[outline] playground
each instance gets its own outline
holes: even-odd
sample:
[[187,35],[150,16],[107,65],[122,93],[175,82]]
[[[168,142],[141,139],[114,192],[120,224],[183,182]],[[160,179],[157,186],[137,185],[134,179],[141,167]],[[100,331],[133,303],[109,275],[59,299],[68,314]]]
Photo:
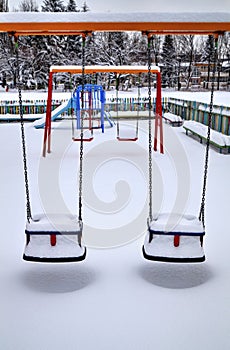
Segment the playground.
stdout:
[[[126,349],[131,343],[133,349],[151,349],[156,346],[160,349],[170,349],[172,342],[179,349],[210,348],[227,350],[229,346],[229,251],[228,217],[230,192],[228,184],[230,167],[229,156],[220,154],[214,149],[210,149],[210,171],[208,184],[207,225],[208,234],[205,240],[206,263],[185,265],[154,263],[143,260],[141,248],[146,230],[147,205],[146,200],[146,185],[147,177],[146,168],[140,160],[147,159],[146,129],[141,130],[138,143],[133,143],[124,150],[124,144],[116,140],[116,128],[108,128],[104,134],[98,131],[94,140],[86,145],[86,162],[92,164],[91,173],[87,175],[87,188],[93,180],[95,194],[101,202],[96,208],[91,196],[86,198],[85,226],[87,240],[90,245],[87,258],[84,262],[76,264],[33,264],[23,261],[25,213],[23,205],[19,205],[24,197],[23,174],[20,145],[20,125],[16,124],[0,124],[1,144],[8,146],[1,154],[1,180],[2,186],[1,197],[5,203],[2,207],[1,262],[1,346],[5,349],[61,349],[65,347],[71,350],[76,348],[93,349],[96,343],[98,348]],[[176,128],[167,125],[165,131],[165,147],[167,162],[164,157],[158,153],[154,156],[161,168],[160,177],[164,183],[164,209],[169,210],[173,204],[178,187],[184,180],[184,164],[181,164],[181,155],[175,147],[177,142],[184,152],[189,172],[189,192],[187,210],[196,216],[201,189],[202,167],[205,146],[187,136],[182,127]],[[62,162],[59,178],[60,190],[70,210],[75,210],[77,192],[75,188],[76,179],[75,174],[77,166],[75,156],[78,148],[76,143],[72,144],[70,130],[66,130],[68,141],[65,154],[61,156]],[[105,249],[93,248],[97,245],[102,245],[107,230],[116,228],[118,220],[127,226],[134,215],[140,219],[139,233],[135,231],[135,226],[130,225],[131,233],[130,242],[112,241],[110,245],[122,245]],[[37,130],[32,125],[27,123],[26,130],[29,147],[30,174],[37,173],[39,168],[43,141],[43,129]],[[103,203],[115,201],[116,187],[120,180],[127,185],[116,190],[119,197],[126,186],[130,188],[130,192],[126,190],[126,204],[115,214],[97,212],[103,208]],[[38,176],[30,176],[32,189],[33,209],[38,213],[41,209],[41,203],[38,199]],[[53,133],[53,161],[59,157],[58,138],[60,134],[56,128]],[[99,164],[99,168],[96,173],[92,161],[96,158]],[[93,239],[95,234],[101,234],[99,243]],[[56,180],[52,174],[50,184]],[[50,170],[54,165],[50,158]],[[171,131],[173,136],[170,143]]]
[[[0,123],[0,134],[3,150],[0,155],[2,192],[2,232],[0,236],[1,258],[1,346],[5,349],[93,349],[174,349],[230,349],[229,286],[228,219],[230,190],[228,184],[230,167],[228,145],[225,152],[215,149],[221,129],[227,134],[220,140],[228,143],[229,131],[228,110],[230,93],[214,95],[214,78],[210,95],[193,95],[195,103],[201,98],[209,105],[209,113],[202,109],[194,114],[192,122],[197,123],[200,117],[206,124],[207,132],[204,142],[198,142],[196,135],[189,136],[183,120],[174,126],[169,114],[163,119],[161,82],[159,67],[152,71],[149,38],[156,33],[211,33],[215,35],[214,56],[216,60],[219,31],[229,29],[229,19],[224,15],[216,20],[212,14],[204,20],[202,15],[185,20],[185,14],[176,23],[169,15],[163,15],[151,22],[151,15],[140,17],[134,23],[129,19],[99,16],[95,19],[90,15],[83,21],[76,21],[71,15],[66,23],[61,15],[57,23],[55,14],[39,17],[31,25],[29,13],[20,23],[10,14],[0,26],[0,31],[14,27],[14,38],[17,44],[17,36],[33,34],[82,34],[82,84],[68,97],[63,93],[63,102],[52,111],[52,78],[50,74],[46,113],[33,123],[23,123],[23,94],[18,83],[20,123]],[[119,110],[118,85],[114,95],[115,106],[114,115],[108,111],[107,121],[104,112],[106,99],[102,87],[85,83],[85,31],[86,26],[91,30],[105,31],[113,29],[128,30],[147,29],[147,65],[144,70],[148,77],[146,110],[140,115],[140,88],[132,92],[138,99],[135,115],[129,111],[122,115]],[[214,126],[211,113],[215,113],[214,104],[218,99],[222,100],[221,117]],[[151,76],[157,74],[156,90],[151,87]],[[170,97],[178,101],[181,96],[175,92]],[[213,141],[212,125],[218,129]],[[71,109],[71,118],[62,116]],[[17,58],[19,47],[16,43],[15,47]]]

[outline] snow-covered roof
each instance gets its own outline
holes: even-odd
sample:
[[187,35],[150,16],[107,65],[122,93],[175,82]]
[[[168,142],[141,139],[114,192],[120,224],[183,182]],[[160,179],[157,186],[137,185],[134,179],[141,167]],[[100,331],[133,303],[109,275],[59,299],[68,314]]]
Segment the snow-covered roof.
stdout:
[[[119,66],[114,66],[96,65],[94,66],[86,66],[85,69],[85,73],[88,74],[94,74],[98,72],[104,73],[108,72],[117,73],[127,73],[131,74],[146,73],[148,72],[148,67],[146,66],[142,66],[138,65],[134,66],[129,66],[125,65]],[[82,66],[71,65],[68,65],[64,66],[51,66],[50,68],[50,72],[56,73],[61,72],[66,72],[70,73],[81,74],[82,72]],[[152,73],[156,73],[160,72],[160,68],[157,66],[151,66],[151,71]]]
[[224,12],[176,13],[157,12],[151,13],[94,13],[88,12],[84,13],[64,12],[9,12],[7,13],[0,13],[0,32],[12,32],[18,35],[39,35],[46,34],[50,35],[59,33],[66,34],[81,33],[87,31],[147,31],[157,33],[173,33],[175,34],[190,33],[198,34],[203,33],[212,33],[222,31],[230,31],[230,12]]

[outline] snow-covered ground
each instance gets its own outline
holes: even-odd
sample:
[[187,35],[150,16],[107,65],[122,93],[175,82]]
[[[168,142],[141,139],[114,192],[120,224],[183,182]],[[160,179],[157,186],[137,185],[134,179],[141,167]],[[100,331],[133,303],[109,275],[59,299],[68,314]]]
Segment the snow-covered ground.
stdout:
[[[230,188],[229,184],[230,154],[220,154],[211,147],[207,190],[205,252],[206,262],[199,264],[174,264],[150,262],[143,259],[142,248],[148,215],[147,198],[148,183],[147,168],[147,125],[141,121],[138,142],[120,142],[116,140],[116,127],[106,128],[105,135],[96,129],[94,141],[85,145],[84,171],[84,204],[83,211],[85,242],[88,247],[88,255],[84,262],[72,264],[49,264],[29,263],[22,260],[25,238],[25,203],[23,169],[20,140],[20,124],[0,124],[1,152],[0,157],[1,201],[0,274],[0,350],[61,350],[92,349],[109,350],[124,350],[128,348],[135,350],[195,350],[230,350],[230,301],[229,208]],[[71,127],[66,120],[52,132],[52,153],[41,160],[43,130],[37,130],[30,124],[25,124],[32,209],[34,214],[46,209],[55,211],[62,210],[76,214],[78,201],[77,171],[78,167],[79,144],[71,142]],[[153,203],[155,211],[175,211],[198,215],[201,197],[203,169],[205,146],[185,134],[183,127],[173,128],[164,123],[165,154],[154,153],[153,162]],[[230,93],[216,93],[216,99],[225,105],[230,105]],[[130,131],[136,124],[122,122],[120,126]],[[197,100],[201,98],[201,93],[190,93]],[[181,98],[182,91],[173,96]]]
[[[168,96],[188,100],[195,100],[200,102],[209,103],[210,101],[210,92],[208,91],[197,92],[179,91],[180,92],[168,89],[162,91],[163,98]],[[230,93],[226,91],[216,91],[214,97],[214,104],[221,105],[230,106]],[[33,99],[40,100],[47,100],[47,92],[34,92],[28,91],[30,92],[23,92],[22,96],[24,100],[29,100]],[[8,92],[0,92],[0,102],[5,100],[10,101],[18,100],[18,96],[17,92],[13,90]],[[57,92],[53,92],[53,100],[64,99],[69,99],[71,95],[70,93]],[[129,97],[137,97],[138,93],[137,89],[133,89],[127,92],[119,91],[119,98],[124,96]],[[141,97],[148,97],[148,92],[147,88],[141,88]],[[116,91],[110,91],[105,93],[107,97],[116,97]],[[155,91],[156,90],[152,89],[154,97]]]

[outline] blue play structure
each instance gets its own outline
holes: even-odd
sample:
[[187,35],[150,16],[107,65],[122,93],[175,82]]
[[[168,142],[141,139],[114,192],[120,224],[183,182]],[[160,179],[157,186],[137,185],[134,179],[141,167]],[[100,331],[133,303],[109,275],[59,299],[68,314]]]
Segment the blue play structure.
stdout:
[[73,95],[73,100],[75,101],[74,105],[76,106],[77,129],[81,129],[81,116],[83,116],[83,119],[87,120],[89,129],[95,128],[93,124],[95,120],[99,120],[101,124],[97,127],[101,129],[104,134],[104,119],[106,118],[112,128],[113,123],[105,110],[105,92],[101,85],[88,84],[84,84],[84,91],[82,91],[83,88],[81,84],[77,87]]
[[[84,87],[84,106],[82,109],[82,86],[80,85],[78,86],[73,94],[70,99],[64,102],[56,108],[51,112],[51,121],[54,121],[62,119],[62,113],[68,113],[69,109],[73,109],[74,113],[76,116],[76,128],[80,130],[81,120],[80,122],[82,110],[84,113],[84,119],[88,119],[89,128],[94,128],[93,124],[96,120],[100,119],[100,127],[104,133],[104,120],[106,119],[111,127],[115,126],[110,113],[105,111],[105,92],[101,85],[85,84]],[[46,116],[44,113],[44,116],[38,120],[34,121],[34,127],[38,129],[40,128],[44,128],[46,120]]]

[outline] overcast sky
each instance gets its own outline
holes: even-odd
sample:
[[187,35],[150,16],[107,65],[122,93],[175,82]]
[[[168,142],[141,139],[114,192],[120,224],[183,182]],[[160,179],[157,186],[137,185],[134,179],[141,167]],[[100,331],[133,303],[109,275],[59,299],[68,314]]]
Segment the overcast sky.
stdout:
[[[155,12],[159,11],[166,12],[187,12],[185,11],[194,12],[203,12],[230,11],[230,0],[111,0],[86,0],[87,5],[90,7],[91,12],[135,12],[139,11],[144,12]],[[20,4],[22,0],[8,0],[10,10],[12,10]],[[85,0],[76,0],[76,3],[80,8]],[[43,2],[43,0],[34,0],[40,6]],[[68,0],[65,0],[63,2],[67,4]]]

